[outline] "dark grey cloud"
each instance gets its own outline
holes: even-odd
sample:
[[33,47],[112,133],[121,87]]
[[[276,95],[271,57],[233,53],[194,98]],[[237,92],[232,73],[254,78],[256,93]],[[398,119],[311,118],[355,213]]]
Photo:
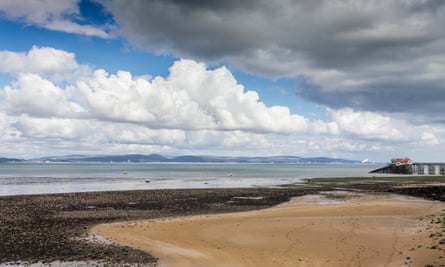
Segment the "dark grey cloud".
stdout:
[[331,108],[338,109],[347,107],[351,107],[357,110],[376,110],[391,113],[405,113],[410,112],[410,116],[414,115],[413,119],[421,119],[433,122],[438,122],[443,123],[445,120],[444,114],[445,94],[445,87],[439,84],[430,84],[427,89],[422,90],[426,83],[418,82],[405,82],[401,81],[396,83],[385,83],[372,85],[352,91],[332,90],[325,90],[321,87],[307,81],[301,80],[297,86],[297,95],[301,96],[314,102],[323,104]]
[[120,28],[121,34],[133,44],[149,51],[214,62],[224,62],[233,67],[258,75],[274,78],[287,77],[303,78],[298,86],[297,94],[306,99],[334,108],[351,107],[361,110],[390,112],[428,118],[432,121],[440,121],[437,117],[445,112],[445,71],[445,0],[398,0],[393,1],[379,0],[374,1],[356,0],[273,0],[224,1],[134,0],[130,1],[100,0],[102,4],[112,13]]
[[[105,6],[110,10],[121,27],[122,34],[134,44],[140,47],[157,52],[204,59],[214,59],[218,60],[229,54],[236,54],[245,49],[251,47],[250,41],[258,29],[246,36],[242,37],[245,33],[244,15],[250,13],[254,1],[239,1],[243,3],[235,5],[236,1],[177,1],[104,1]],[[238,31],[234,26],[239,23]]]

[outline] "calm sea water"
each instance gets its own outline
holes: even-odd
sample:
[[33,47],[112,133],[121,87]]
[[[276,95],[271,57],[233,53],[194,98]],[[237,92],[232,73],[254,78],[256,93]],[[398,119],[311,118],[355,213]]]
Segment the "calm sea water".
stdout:
[[298,182],[305,178],[318,177],[333,177],[368,176],[368,171],[379,166],[371,165],[312,165],[272,164],[167,164],[141,163],[13,163],[8,164],[0,164],[0,195],[13,195],[51,193],[123,190],[140,189],[203,188],[268,187]]

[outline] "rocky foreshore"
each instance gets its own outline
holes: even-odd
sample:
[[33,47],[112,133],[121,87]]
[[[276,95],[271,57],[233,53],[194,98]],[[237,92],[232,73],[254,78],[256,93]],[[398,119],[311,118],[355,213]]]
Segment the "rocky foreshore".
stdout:
[[[142,251],[103,242],[94,241],[94,237],[89,236],[89,230],[92,226],[102,223],[189,215],[244,211],[269,207],[286,201],[293,197],[318,192],[327,188],[316,188],[304,187],[278,189],[264,188],[234,189],[157,190],[56,194],[0,197],[0,264],[29,264],[33,263],[46,264],[57,262],[90,262],[90,264],[127,266],[131,265],[144,266],[152,266],[156,264],[157,259]],[[382,186],[363,185],[355,187],[360,190],[398,193],[445,201],[445,186],[434,186],[414,188],[395,188],[391,186]]]

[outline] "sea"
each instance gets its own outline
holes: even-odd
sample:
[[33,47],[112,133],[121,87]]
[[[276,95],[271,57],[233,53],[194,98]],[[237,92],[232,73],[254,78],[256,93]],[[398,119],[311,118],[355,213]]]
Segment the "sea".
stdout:
[[381,166],[369,164],[355,164],[351,165],[341,164],[273,164],[213,163],[31,163],[10,163],[0,164],[0,196],[38,194],[83,192],[129,190],[174,189],[221,188],[272,187],[301,182],[305,179],[318,177],[322,178],[333,177],[367,177],[369,171]]

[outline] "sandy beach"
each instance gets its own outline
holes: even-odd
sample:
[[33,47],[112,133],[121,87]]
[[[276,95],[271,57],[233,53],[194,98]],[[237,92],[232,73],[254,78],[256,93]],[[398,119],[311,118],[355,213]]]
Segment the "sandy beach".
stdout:
[[312,195],[293,198],[290,202],[263,210],[217,215],[201,215],[197,216],[106,224],[99,225],[91,229],[93,233],[106,237],[120,244],[143,250],[160,259],[160,266],[393,266],[445,266],[445,246],[437,246],[445,236],[442,223],[433,223],[445,214],[445,203],[391,194],[358,194],[337,198]]

